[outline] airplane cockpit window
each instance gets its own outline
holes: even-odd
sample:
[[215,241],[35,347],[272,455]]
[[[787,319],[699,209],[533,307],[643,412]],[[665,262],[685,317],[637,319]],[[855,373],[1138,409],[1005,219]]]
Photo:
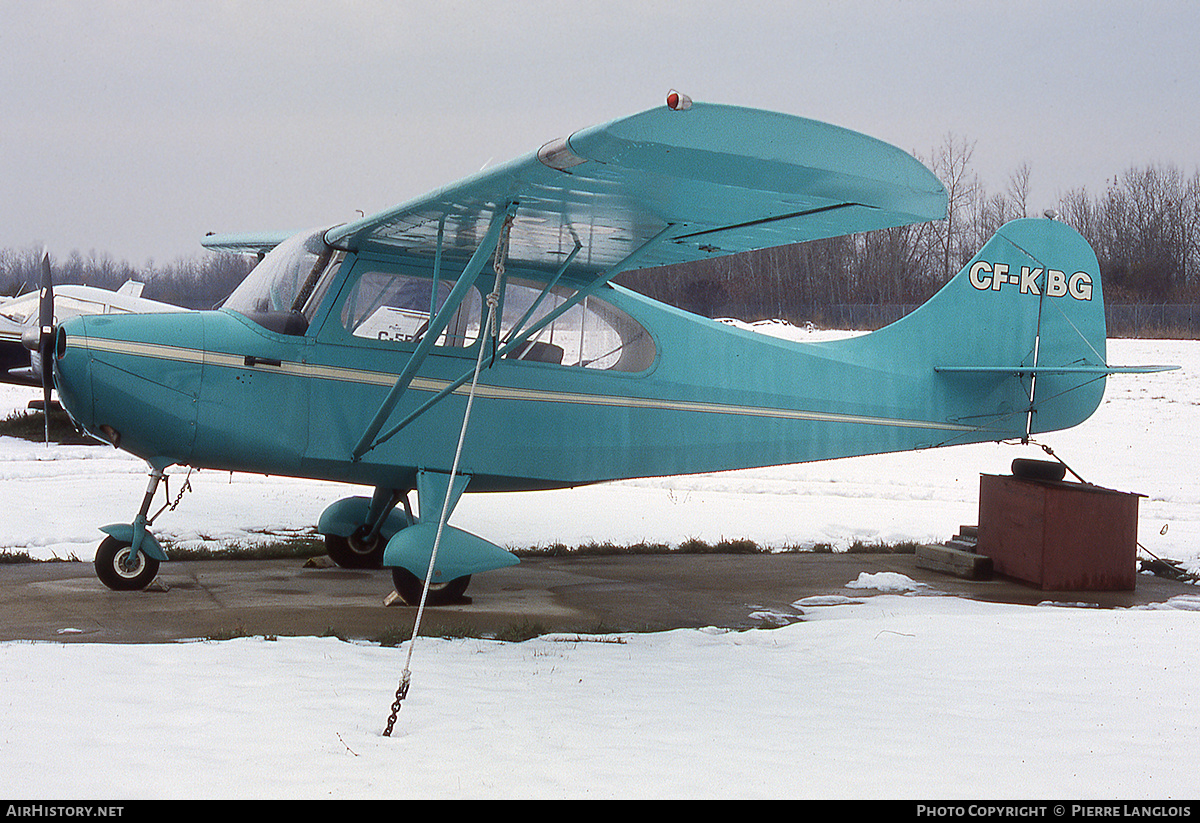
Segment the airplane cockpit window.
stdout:
[[266,255],[223,304],[223,308],[237,312],[271,330],[286,334],[304,335],[320,300],[340,265],[342,254],[332,249],[324,243],[325,228],[298,235],[282,243]]
[[[591,295],[569,309],[505,355],[510,360],[614,371],[639,372],[650,368],[657,354],[652,336],[628,314],[604,300]],[[354,283],[341,309],[341,325],[356,338],[406,343],[419,341],[429,328],[430,320],[444,304],[453,286],[449,280],[438,281],[436,304],[432,298],[434,280],[425,276],[369,269],[353,276]],[[500,306],[499,336],[501,346],[516,340],[521,331],[532,327],[575,295],[571,288],[559,287],[546,291],[544,284],[509,277]],[[439,346],[463,348],[472,346],[479,337],[485,308],[480,289],[491,289],[485,276],[477,288],[472,288],[436,342]]]
[[[430,320],[443,305],[450,294],[452,283],[439,280],[436,303],[433,302],[433,279],[394,272],[368,270],[356,278],[352,291],[342,307],[342,325],[356,337],[393,342],[412,342],[421,339],[429,327]],[[436,341],[436,345],[461,348],[471,346],[479,336],[482,300],[478,291],[472,288]]]
[[[527,345],[517,347],[507,356],[512,359],[612,371],[639,372],[648,369],[655,359],[656,349],[652,336],[629,315],[608,302],[594,296],[588,296],[559,316],[550,324],[531,337]],[[505,289],[500,330],[501,341],[516,339],[514,326],[521,325],[515,332],[531,327],[574,296],[575,291],[564,287],[556,287],[543,295],[544,285],[514,278],[509,280]]]

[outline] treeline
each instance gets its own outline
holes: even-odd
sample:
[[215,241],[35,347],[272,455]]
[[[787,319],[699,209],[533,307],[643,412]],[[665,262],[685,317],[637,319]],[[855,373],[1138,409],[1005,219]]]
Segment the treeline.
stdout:
[[[735,255],[727,258],[628,274],[617,281],[662,301],[711,317],[729,316],[747,320],[777,318],[802,321],[823,317],[822,307],[850,305],[909,305],[922,303],[959,271],[1005,221],[1031,215],[1029,200],[1031,169],[1024,164],[1012,173],[1003,191],[989,191],[970,167],[974,144],[950,135],[931,158],[920,158],[941,178],[948,192],[948,212],[945,220]],[[1107,303],[1200,303],[1200,171],[1187,176],[1171,164],[1132,168],[1111,180],[1102,193],[1079,188],[1063,194],[1055,212],[1085,237],[1097,253]]]
[[[709,317],[733,316],[747,321],[774,318],[803,322],[824,317],[823,306],[900,306],[922,303],[959,271],[1004,222],[1030,215],[1030,167],[1017,167],[1001,191],[988,191],[971,167],[974,143],[951,134],[929,157],[919,158],[942,179],[948,194],[948,212],[945,220],[741,254],[697,263],[624,274],[617,281],[654,298]],[[1098,254],[1107,304],[1200,304],[1200,171],[1188,176],[1171,164],[1131,169],[1111,180],[1102,192],[1073,189],[1061,197],[1056,216],[1079,230]],[[254,265],[250,256],[208,253],[162,266],[148,264],[141,269],[94,253],[86,257],[74,251],[67,260],[53,260],[56,283],[77,283],[116,289],[129,279],[146,283],[142,296],[190,308],[211,308],[230,293]],[[0,294],[14,294],[37,287],[41,250],[0,250]]]
[[[255,263],[254,258],[241,255],[209,253],[193,258],[183,258],[166,265],[147,264],[140,269],[124,261],[115,261],[111,256],[92,253],[86,257],[74,250],[65,260],[51,258],[54,284],[86,285],[115,290],[130,280],[144,283],[142,297],[192,309],[209,309],[227,297],[246,276]],[[40,283],[42,251],[39,247],[20,250],[0,249],[0,294],[13,295],[36,289]]]

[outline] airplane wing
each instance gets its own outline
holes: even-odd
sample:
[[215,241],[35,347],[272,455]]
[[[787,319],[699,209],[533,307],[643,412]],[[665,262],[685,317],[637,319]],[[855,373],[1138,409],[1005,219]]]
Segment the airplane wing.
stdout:
[[[509,240],[509,261],[531,269],[556,270],[578,242],[582,248],[571,268],[577,274],[608,269],[670,225],[666,236],[634,268],[647,268],[942,218],[946,208],[946,192],[937,177],[906,152],[865,135],[795,116],[731,106],[697,103],[682,111],[665,106],[577,132],[518,159],[484,171],[392,209],[331,229],[325,236],[330,245],[350,251],[434,256],[440,232],[446,259],[465,258],[474,252],[494,213],[514,201],[518,203]],[[230,249],[238,236],[206,238],[205,246]]]
[[266,254],[278,245],[296,234],[295,230],[281,232],[244,233],[236,234],[220,234],[210,233],[200,241],[202,246],[213,251],[241,254]]

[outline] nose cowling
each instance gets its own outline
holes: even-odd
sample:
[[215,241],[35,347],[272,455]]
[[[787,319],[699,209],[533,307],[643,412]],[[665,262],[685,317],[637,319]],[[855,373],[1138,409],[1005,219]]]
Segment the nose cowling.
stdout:
[[55,361],[55,375],[60,401],[76,423],[92,434],[159,466],[186,462],[192,453],[203,362],[203,322],[201,313],[86,316],[66,320],[59,329]]
[[58,328],[53,367],[54,383],[60,403],[75,423],[89,433],[96,434],[93,414],[91,373],[88,367],[88,353],[82,345],[87,342],[81,317],[65,320]]

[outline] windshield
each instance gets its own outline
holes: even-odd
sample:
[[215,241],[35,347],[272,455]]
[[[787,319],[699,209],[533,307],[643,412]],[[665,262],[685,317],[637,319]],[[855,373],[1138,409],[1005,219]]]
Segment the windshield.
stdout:
[[303,334],[329,281],[340,264],[341,254],[336,254],[323,240],[326,228],[301,233],[285,241],[268,253],[224,303],[224,308],[237,312],[273,330],[291,334]]

